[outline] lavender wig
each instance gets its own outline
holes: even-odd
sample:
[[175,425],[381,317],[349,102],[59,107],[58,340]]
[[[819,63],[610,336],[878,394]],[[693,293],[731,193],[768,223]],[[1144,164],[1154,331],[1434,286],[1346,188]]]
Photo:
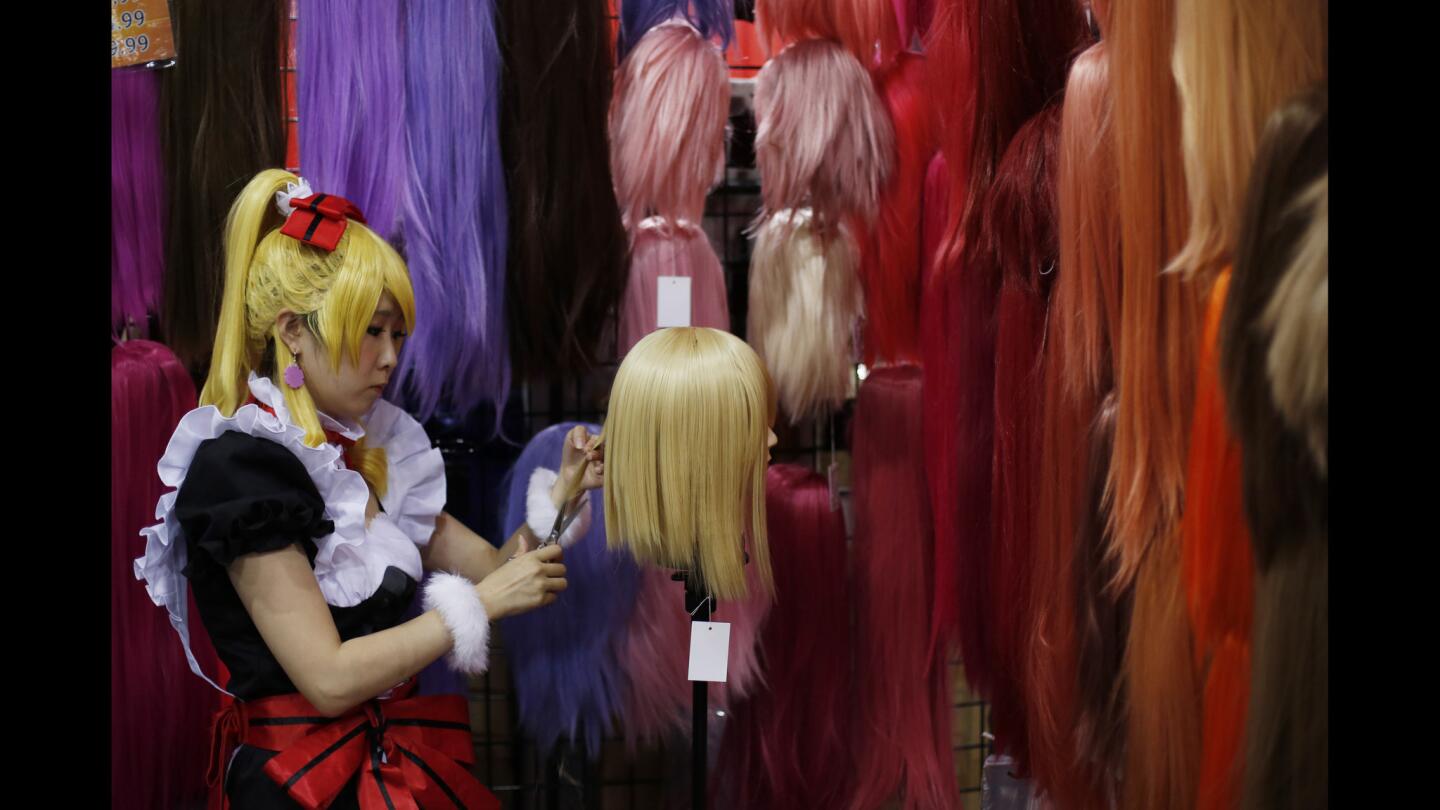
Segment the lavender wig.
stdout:
[[117,70],[111,72],[111,154],[112,276],[111,281],[112,331],[118,333],[131,321],[138,327],[138,336],[147,336],[148,315],[158,311],[164,265],[165,191],[157,112],[159,90],[158,76],[146,70]]
[[[611,731],[612,718],[619,712],[627,681],[615,655],[634,606],[640,571],[627,553],[607,550],[602,499],[592,493],[590,500],[593,511],[590,531],[564,553],[568,586],[555,603],[535,611],[503,619],[499,622],[517,691],[520,723],[542,751],[549,751],[561,737],[583,744],[591,759],[599,756],[602,736]],[[503,526],[507,538],[525,521],[527,488],[535,468],[557,469],[565,436],[578,423],[568,422],[545,428],[528,443],[509,475]],[[586,425],[592,433],[599,433],[599,425]]]
[[396,235],[397,214],[406,176],[404,38],[403,11],[399,3],[366,4],[362,13],[360,0],[302,0],[297,22],[297,69],[301,173],[316,191],[344,196],[359,206],[371,228],[389,241]]
[[504,305],[508,217],[504,175],[499,142],[499,89],[501,62],[491,1],[430,0],[407,4],[405,24],[407,40],[405,116],[410,175],[400,203],[400,227],[416,297],[416,319],[409,348],[402,356],[399,370],[415,409],[425,419],[443,403],[462,412],[484,401],[504,403],[510,384]]

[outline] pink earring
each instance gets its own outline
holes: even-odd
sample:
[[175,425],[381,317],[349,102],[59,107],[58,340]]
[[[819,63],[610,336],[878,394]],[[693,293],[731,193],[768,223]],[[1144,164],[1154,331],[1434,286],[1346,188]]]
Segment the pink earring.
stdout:
[[283,375],[284,382],[292,389],[300,389],[304,384],[305,380],[305,376],[302,369],[298,364],[300,357],[298,353],[294,353],[294,359],[290,365],[284,370]]

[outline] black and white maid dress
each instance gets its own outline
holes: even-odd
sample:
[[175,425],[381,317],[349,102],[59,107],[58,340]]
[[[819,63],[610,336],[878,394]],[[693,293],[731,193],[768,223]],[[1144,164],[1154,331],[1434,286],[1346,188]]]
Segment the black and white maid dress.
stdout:
[[[443,462],[420,424],[401,409],[381,399],[360,425],[320,416],[328,441],[315,448],[304,444],[304,431],[291,422],[281,391],[266,377],[250,375],[251,399],[228,418],[213,406],[198,407],[181,420],[158,467],[163,484],[175,488],[158,501],[157,524],[143,530],[147,550],[133,568],[156,604],[165,607],[195,673],[234,698],[216,718],[210,776],[218,802],[241,807],[498,807],[498,802],[464,766],[475,761],[466,705],[462,696],[416,696],[413,678],[341,717],[325,719],[301,696],[265,644],[228,578],[227,566],[240,556],[297,545],[307,554],[342,641],[399,625],[423,576],[421,549],[429,542],[447,498]],[[348,468],[344,451],[361,437],[387,453],[388,474],[381,510],[367,525],[365,517],[370,490],[358,471]],[[186,585],[229,677],[222,686],[214,673],[203,672],[191,650]]]

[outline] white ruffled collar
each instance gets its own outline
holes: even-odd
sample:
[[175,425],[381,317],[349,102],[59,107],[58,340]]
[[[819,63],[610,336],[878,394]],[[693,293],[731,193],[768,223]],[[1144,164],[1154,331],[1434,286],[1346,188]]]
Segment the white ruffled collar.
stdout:
[[[248,388],[256,400],[273,409],[278,419],[287,424],[295,424],[290,417],[283,393],[270,378],[259,375],[252,371],[247,382]],[[362,424],[334,418],[317,410],[322,427],[326,430],[337,433],[352,441],[357,441],[365,435],[365,429]]]
[[421,426],[403,410],[384,400],[378,401],[360,425],[322,416],[324,426],[354,440],[367,435],[370,446],[385,448],[387,460],[386,496],[381,500],[383,511],[366,524],[365,515],[371,491],[359,473],[346,467],[338,445],[306,446],[304,431],[290,421],[283,395],[269,379],[252,374],[248,385],[256,400],[275,410],[272,414],[253,402],[242,406],[227,418],[214,406],[199,407],[182,417],[157,468],[162,482],[171,489],[157,503],[156,518],[162,522],[141,531],[146,538],[146,554],[135,561],[134,570],[156,604],[166,607],[194,672],[220,689],[200,668],[190,649],[186,594],[187,549],[173,505],[200,444],[228,432],[240,432],[286,446],[305,467],[325,503],[325,517],[334,523],[335,532],[316,541],[315,576],[328,604],[338,607],[354,606],[378,591],[386,570],[395,566],[417,581],[424,575],[419,549],[428,543],[446,499],[443,458]]

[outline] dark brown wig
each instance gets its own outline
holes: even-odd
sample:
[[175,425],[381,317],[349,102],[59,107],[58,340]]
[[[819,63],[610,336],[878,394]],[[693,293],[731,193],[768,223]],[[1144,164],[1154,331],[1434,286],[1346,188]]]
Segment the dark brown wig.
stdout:
[[[1328,342],[1324,338],[1277,345],[1277,321],[1302,322],[1298,328],[1323,336],[1328,318],[1328,87],[1321,84],[1272,114],[1256,155],[1243,214],[1229,294],[1220,329],[1221,371],[1231,429],[1243,448],[1242,485],[1256,568],[1250,710],[1248,714],[1242,808],[1328,808],[1328,480],[1323,438],[1328,431],[1328,376],[1309,386],[1307,407],[1299,407],[1277,382],[1276,371],[1304,367],[1323,369],[1328,363]],[[1310,292],[1304,296],[1285,295],[1303,282]],[[1285,417],[1299,410],[1309,414],[1306,420]]]
[[204,379],[208,369],[223,286],[222,235],[227,212],[242,187],[262,169],[284,166],[286,139],[281,57],[288,44],[288,3],[283,0],[231,0],[222,4],[200,0],[173,0],[171,8],[178,63],[161,76],[162,141],[169,205],[161,327],[166,342],[197,379]]
[[509,235],[506,286],[512,365],[517,380],[555,379],[561,372],[582,371],[603,359],[600,338],[626,284],[627,241],[612,183],[606,125],[614,67],[610,26],[604,3],[571,0],[541,4],[525,0],[498,0],[499,34],[504,64],[500,124],[509,200]]

